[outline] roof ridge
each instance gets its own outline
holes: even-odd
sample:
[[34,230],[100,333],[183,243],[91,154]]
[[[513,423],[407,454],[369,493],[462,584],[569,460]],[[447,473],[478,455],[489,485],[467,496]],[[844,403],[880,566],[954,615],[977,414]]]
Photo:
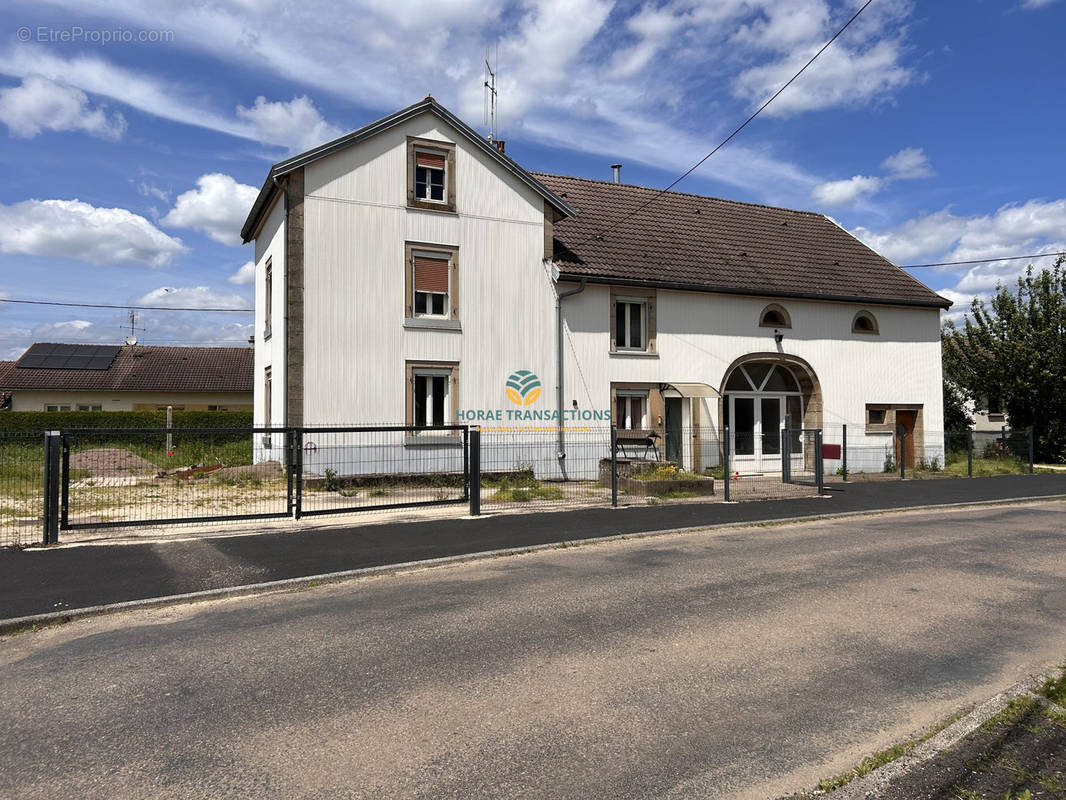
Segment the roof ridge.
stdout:
[[830,219],[824,213],[802,209],[797,209],[725,198],[691,192],[683,192],[672,190],[663,190],[636,184],[620,183],[604,179],[597,179],[532,170],[530,174],[544,176],[628,188],[686,197],[691,197],[703,200],[709,200],[743,206],[762,208]]

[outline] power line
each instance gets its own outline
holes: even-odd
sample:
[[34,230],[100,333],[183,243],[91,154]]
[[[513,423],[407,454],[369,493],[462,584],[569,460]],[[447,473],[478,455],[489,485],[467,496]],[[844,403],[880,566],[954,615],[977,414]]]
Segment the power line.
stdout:
[[874,0],[867,0],[855,13],[805,64],[801,69],[797,72],[754,112],[715,147],[685,172],[672,182],[630,213],[620,218],[598,233],[570,247],[573,249],[600,238],[623,222],[631,219],[653,203],[692,173],[723,147],[745,128],[783,92],[809,68],[814,62],[863,12]]
[[254,313],[254,308],[197,307],[146,306],[141,305],[90,303],[50,301],[0,298],[0,302],[15,304],[74,307],[133,310],[170,311],[191,312],[189,311],[208,312],[241,313]]
[[983,264],[998,261],[1008,261],[1015,260],[1032,259],[1050,256],[1059,256],[1066,255],[1066,251],[1055,252],[1026,255],[992,257],[974,260],[937,262],[921,264],[905,265],[901,265],[901,269],[931,268],[934,267],[964,265]]

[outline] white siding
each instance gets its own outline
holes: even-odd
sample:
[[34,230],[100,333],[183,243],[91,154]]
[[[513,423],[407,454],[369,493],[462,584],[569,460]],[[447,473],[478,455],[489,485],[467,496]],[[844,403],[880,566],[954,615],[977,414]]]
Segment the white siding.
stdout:
[[[462,407],[506,407],[505,379],[517,369],[530,369],[542,377],[546,404],[554,381],[554,295],[543,262],[543,199],[490,160],[432,115],[423,115],[367,141],[308,166],[305,173],[305,419],[308,424],[351,424],[405,421],[406,360],[459,362],[459,400]],[[461,332],[405,328],[404,243],[408,241],[459,247],[459,288]],[[440,139],[456,143],[456,214],[411,210],[406,207],[407,167],[406,136]]]
[[[254,420],[256,426],[284,425],[285,343],[285,223],[284,198],[279,198],[264,223],[255,243],[255,348],[253,392],[254,396]],[[263,338],[266,327],[265,307],[265,264],[270,257],[272,266],[272,308],[271,339]],[[264,409],[264,375],[266,366],[272,368],[272,411],[268,418]]]

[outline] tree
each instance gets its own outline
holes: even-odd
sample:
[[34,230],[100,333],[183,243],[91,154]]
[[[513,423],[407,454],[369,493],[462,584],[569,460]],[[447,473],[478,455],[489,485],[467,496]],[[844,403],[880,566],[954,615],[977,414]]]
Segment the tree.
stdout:
[[973,424],[973,420],[966,405],[966,398],[963,392],[949,379],[945,378],[943,385],[944,429],[949,432],[968,431]]
[[1035,273],[1031,265],[1020,279],[1015,293],[1000,285],[988,304],[976,297],[960,331],[951,320],[946,323],[942,332],[945,376],[970,398],[999,398],[1013,428],[1034,427],[1036,458],[1066,463],[1066,280],[1065,257],[1060,257],[1052,268]]

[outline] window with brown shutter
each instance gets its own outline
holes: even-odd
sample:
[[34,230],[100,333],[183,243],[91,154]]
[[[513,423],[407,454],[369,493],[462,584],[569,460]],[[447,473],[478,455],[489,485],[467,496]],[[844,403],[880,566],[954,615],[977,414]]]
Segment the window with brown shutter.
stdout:
[[433,211],[456,212],[455,146],[452,142],[408,137],[407,160],[408,168],[407,207]]
[[458,248],[408,242],[405,246],[406,278],[405,283],[405,317],[409,320],[423,318],[418,327],[442,327],[458,329]]

